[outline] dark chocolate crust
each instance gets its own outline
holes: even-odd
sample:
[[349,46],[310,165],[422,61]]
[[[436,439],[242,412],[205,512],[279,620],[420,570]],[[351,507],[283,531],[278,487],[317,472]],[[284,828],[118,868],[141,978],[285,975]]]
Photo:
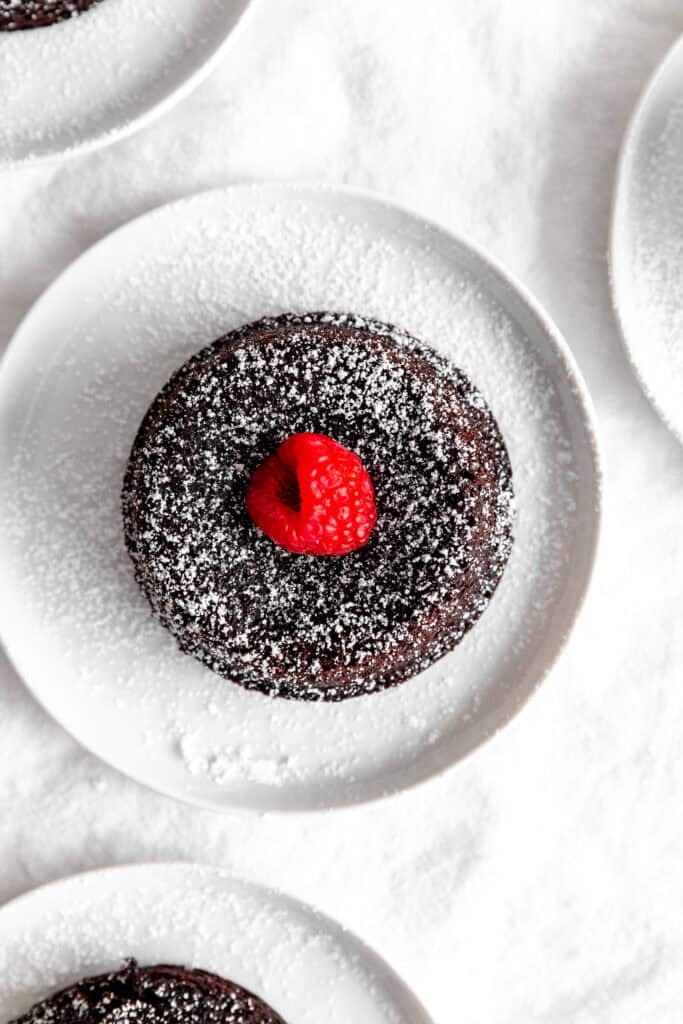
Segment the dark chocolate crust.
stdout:
[[[135,440],[123,484],[124,535],[138,580],[159,619],[174,633],[180,647],[229,680],[274,696],[331,701],[362,695],[405,681],[450,651],[479,618],[501,579],[512,545],[513,502],[511,468],[504,440],[483,398],[459,369],[399,328],[355,316],[319,313],[263,319],[230,333],[196,354],[176,372],[149,408]],[[339,558],[293,555],[271,542],[252,523],[243,504],[251,472],[289,436],[302,431],[325,433],[359,454],[375,486],[378,521],[367,547]]]
[[284,1024],[282,1018],[257,996],[242,987],[206,971],[168,965],[141,967],[132,959],[118,972],[86,979],[40,1002],[10,1024],[158,1024]]
[[74,17],[102,0],[0,0],[0,31],[14,31],[48,26],[60,21]]

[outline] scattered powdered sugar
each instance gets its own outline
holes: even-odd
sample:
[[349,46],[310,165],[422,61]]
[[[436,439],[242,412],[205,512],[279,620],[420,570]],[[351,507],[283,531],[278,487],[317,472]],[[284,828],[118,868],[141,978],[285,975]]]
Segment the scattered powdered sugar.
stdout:
[[0,121],[0,164],[68,152],[97,139],[104,143],[158,105],[210,60],[248,5],[248,0],[144,0],[101,0],[77,18],[65,15],[78,12],[79,0],[20,2],[0,0],[0,28],[13,28],[12,12],[27,13],[52,8],[67,20],[31,30],[0,32],[0,92],[3,115]]
[[283,755],[276,759],[263,758],[247,743],[237,746],[225,746],[207,747],[203,737],[190,731],[181,731],[178,747],[188,771],[191,775],[207,777],[219,785],[241,780],[274,786],[283,785],[287,779],[291,779],[296,776],[296,757]]
[[[348,1020],[361,1020],[366,1024],[427,1024],[426,1018],[393,974],[352,936],[313,911],[285,897],[233,879],[213,869],[187,865],[148,865],[109,870],[73,878],[28,895],[0,911],[0,1018],[4,1022],[28,1011],[33,1004],[89,977],[120,970],[126,960],[134,957],[142,967],[163,963],[211,972],[239,985],[260,997],[290,1024],[348,1024]],[[184,1020],[220,1021],[224,1024],[261,1024],[274,1018],[236,1014],[230,999],[220,1001],[223,1014],[215,1017],[204,1001],[199,1017],[180,1006],[171,1018],[162,1005],[169,996],[168,989],[147,1017],[142,1005],[101,1006],[97,1018],[107,1022],[164,1021],[179,1024]],[[72,1018],[55,1016],[49,1011],[29,1019],[44,1024]]]
[[[594,537],[595,467],[591,438],[568,369],[527,307],[465,249],[411,217],[355,197],[323,191],[263,187],[205,194],[153,215],[100,246],[87,259],[87,288],[76,267],[26,326],[4,372],[5,401],[16,428],[9,440],[13,462],[3,470],[2,611],[10,653],[42,701],[73,731],[107,759],[141,779],[192,800],[219,805],[294,807],[346,802],[400,787],[454,761],[506,721],[536,685],[569,629],[589,571]],[[143,414],[172,371],[216,336],[265,314],[315,309],[348,310],[400,325],[453,360],[479,388],[496,417],[510,453],[518,509],[513,555],[486,614],[456,650],[416,678],[382,694],[326,705],[276,700],[228,683],[178,651],[172,636],[155,621],[135,581],[123,540],[119,496],[126,460]]]

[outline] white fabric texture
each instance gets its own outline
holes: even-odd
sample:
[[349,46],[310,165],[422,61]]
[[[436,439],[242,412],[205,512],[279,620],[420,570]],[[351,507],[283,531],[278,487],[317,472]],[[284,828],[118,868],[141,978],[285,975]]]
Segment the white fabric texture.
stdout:
[[611,195],[618,148],[638,92],[683,27],[681,0],[257,0],[236,44],[216,73],[174,111],[127,140],[92,155],[0,175],[0,337],[5,345],[18,321],[49,282],[90,244],[129,219],[157,205],[208,186],[262,178],[318,180],[369,187],[440,221],[484,246],[532,289],[564,332],[595,400],[606,466],[604,535],[592,593],[569,648],[528,708],[496,740],[440,779],[374,806],[307,816],[220,815],[183,806],[128,781],[90,756],[45,715],[0,654],[0,901],[77,870],[136,860],[193,859],[215,864],[309,900],[361,934],[404,976],[439,1024],[563,1024],[680,1024],[683,995],[683,721],[681,587],[683,575],[683,452],[643,398],[621,347],[610,305],[606,255]]

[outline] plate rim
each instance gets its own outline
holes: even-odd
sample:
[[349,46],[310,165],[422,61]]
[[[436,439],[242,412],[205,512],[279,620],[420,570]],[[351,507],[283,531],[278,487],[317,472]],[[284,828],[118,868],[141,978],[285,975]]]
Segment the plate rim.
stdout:
[[51,165],[103,149],[133,135],[162,117],[191,93],[214,71],[225,56],[228,48],[234,41],[236,34],[243,31],[247,21],[259,4],[261,0],[239,0],[244,4],[235,22],[209,57],[197,67],[174,88],[160,99],[150,105],[144,104],[142,112],[106,131],[102,131],[70,146],[62,147],[56,146],[43,153],[28,153],[17,158],[5,158],[0,150],[0,172]]
[[377,787],[369,794],[354,791],[335,800],[299,800],[285,806],[270,804],[266,807],[230,802],[219,802],[184,793],[180,794],[167,787],[140,778],[110,761],[72,731],[32,688],[11,651],[2,619],[0,623],[0,644],[18,677],[31,696],[56,723],[81,746],[121,775],[168,799],[220,813],[314,814],[368,805],[415,790],[455,769],[498,737],[519,715],[549,676],[568,646],[589,594],[602,535],[604,476],[597,419],[590,394],[572,351],[554,322],[527,288],[486,252],[467,238],[416,211],[372,191],[345,185],[265,180],[208,188],[158,206],[124,223],[89,247],[59,273],[23,316],[0,359],[0,380],[6,371],[9,359],[16,356],[23,333],[60,287],[63,278],[88,260],[94,251],[139,222],[160,215],[172,207],[181,207],[207,195],[275,191],[295,195],[317,194],[341,195],[397,212],[446,237],[473,255],[488,272],[519,298],[540,327],[545,339],[554,349],[566,373],[585,431],[594,484],[592,496],[592,533],[586,549],[586,568],[575,601],[554,651],[528,691],[488,733],[464,750],[458,757],[399,784]]
[[144,872],[168,871],[209,876],[215,881],[227,886],[233,885],[307,914],[319,922],[333,934],[350,939],[358,951],[375,963],[385,979],[397,986],[400,994],[413,1004],[413,1008],[422,1014],[422,1020],[418,1020],[416,1024],[436,1024],[422,1001],[394,967],[375,948],[354,930],[308,901],[293,895],[278,887],[242,876],[220,866],[198,861],[180,859],[153,861],[132,861],[89,868],[42,883],[16,895],[0,905],[0,925],[5,912],[15,912],[23,903],[53,892],[66,885],[87,880],[94,882],[103,876],[123,875],[137,871]]
[[619,294],[621,290],[617,282],[623,274],[618,268],[623,257],[619,255],[620,247],[617,242],[618,224],[623,218],[621,208],[624,202],[627,183],[631,173],[630,167],[642,125],[647,118],[651,101],[670,65],[680,58],[679,49],[683,54],[683,33],[671,44],[647,79],[630,114],[620,146],[613,179],[612,198],[609,214],[609,230],[607,252],[607,265],[611,305],[623,351],[639,386],[656,415],[676,439],[683,444],[683,420],[679,425],[673,420],[656,392],[646,378],[641,368],[632,331],[623,312]]

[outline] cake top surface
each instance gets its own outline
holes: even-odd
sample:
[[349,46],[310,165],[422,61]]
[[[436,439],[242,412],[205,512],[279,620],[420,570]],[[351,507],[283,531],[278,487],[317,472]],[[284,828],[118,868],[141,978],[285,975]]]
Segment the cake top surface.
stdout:
[[131,959],[118,971],[85,979],[37,1004],[12,1024],[283,1024],[282,1019],[258,997],[240,986],[208,972],[169,965],[141,967]]
[[[293,666],[271,680],[273,694],[306,671],[334,683],[340,672],[365,678],[364,689],[371,689],[376,652],[401,660],[417,629],[425,627],[433,640],[441,628],[453,626],[447,613],[455,594],[466,595],[469,607],[459,610],[462,634],[492,595],[510,551],[512,508],[511,472],[504,441],[480,393],[456,367],[399,328],[355,316],[320,313],[266,318],[230,334],[188,360],[156,398],[137,436],[124,488],[124,509],[128,541],[141,581],[163,621],[191,647],[207,648],[223,639],[248,672],[270,679],[269,662]],[[244,497],[252,471],[290,435],[305,431],[325,433],[358,454],[374,483],[378,518],[371,540],[362,550],[335,558],[314,558],[285,552],[256,530],[245,510]]]

